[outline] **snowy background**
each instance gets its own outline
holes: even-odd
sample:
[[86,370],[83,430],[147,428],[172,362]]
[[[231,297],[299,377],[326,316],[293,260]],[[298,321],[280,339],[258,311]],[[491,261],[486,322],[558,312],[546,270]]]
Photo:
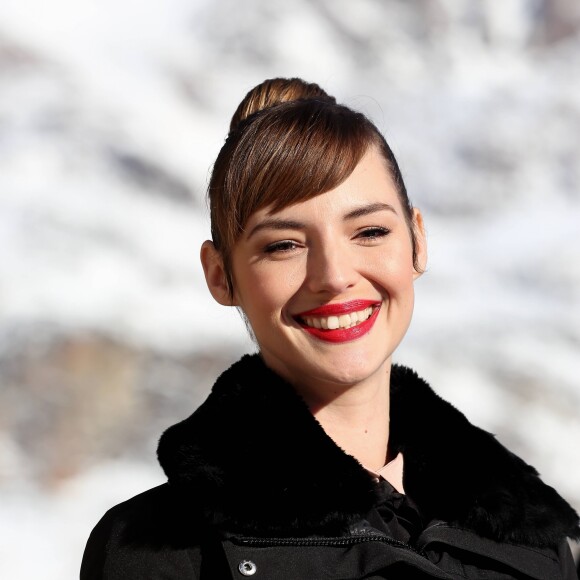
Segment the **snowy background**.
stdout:
[[574,0],[298,0],[284,3],[267,0],[51,0],[3,0],[0,6],[0,577],[12,580],[77,578],[84,544],[93,525],[108,507],[164,480],[155,458],[156,441],[164,428],[188,415],[202,401],[220,370],[252,346],[236,313],[212,303],[197,259],[201,241],[210,235],[204,196],[208,173],[226,134],[230,116],[245,93],[264,78],[297,75],[318,83],[343,102],[368,114],[385,133],[399,159],[413,202],[424,210],[431,256],[427,273],[418,281],[415,319],[396,361],[412,365],[473,421],[490,430],[540,471],[542,476],[580,510],[580,81],[580,5]]

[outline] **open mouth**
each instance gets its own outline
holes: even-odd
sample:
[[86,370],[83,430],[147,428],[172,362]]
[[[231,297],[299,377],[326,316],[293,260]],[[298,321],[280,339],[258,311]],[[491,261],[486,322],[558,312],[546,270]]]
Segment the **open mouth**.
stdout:
[[344,314],[327,316],[307,316],[297,318],[301,325],[318,329],[328,330],[345,329],[351,328],[369,319],[375,307],[371,306],[360,310]]
[[356,339],[370,331],[377,317],[380,307],[380,302],[365,300],[357,300],[338,304],[328,304],[300,314],[294,318],[306,332],[319,339],[328,342],[344,342]]

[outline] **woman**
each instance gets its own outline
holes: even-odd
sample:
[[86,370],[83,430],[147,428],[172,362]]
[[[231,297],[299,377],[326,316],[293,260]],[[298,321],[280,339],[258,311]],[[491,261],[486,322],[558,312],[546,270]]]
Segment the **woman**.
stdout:
[[392,356],[409,326],[413,307],[413,284],[426,265],[426,240],[421,213],[410,204],[396,160],[382,135],[366,117],[337,103],[318,86],[298,79],[271,79],[250,90],[234,115],[228,138],[218,156],[209,185],[212,238],[201,247],[201,259],[209,291],[220,304],[239,307],[258,345],[259,354],[245,356],[220,376],[207,400],[186,420],[168,429],[160,440],[158,455],[169,481],[110,510],[92,532],[83,559],[81,578],[240,578],[246,576],[271,579],[368,578],[530,578],[543,579],[576,578],[566,537],[578,537],[578,515],[534,470],[437,396],[412,370],[392,364]]

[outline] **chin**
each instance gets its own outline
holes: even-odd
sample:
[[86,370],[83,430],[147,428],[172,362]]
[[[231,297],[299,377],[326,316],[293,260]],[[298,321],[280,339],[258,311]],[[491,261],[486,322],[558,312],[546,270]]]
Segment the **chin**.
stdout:
[[382,369],[390,365],[390,357],[386,356],[380,358],[374,361],[367,356],[362,355],[351,360],[342,358],[337,361],[329,361],[328,365],[324,364],[320,364],[313,368],[312,375],[313,379],[322,381],[346,388],[363,382],[370,378]]

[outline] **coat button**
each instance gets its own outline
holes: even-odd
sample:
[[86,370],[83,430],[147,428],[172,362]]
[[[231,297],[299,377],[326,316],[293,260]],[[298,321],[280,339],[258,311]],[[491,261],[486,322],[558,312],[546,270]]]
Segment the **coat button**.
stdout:
[[238,568],[240,573],[245,576],[251,576],[255,574],[257,570],[257,566],[253,561],[249,560],[244,560],[240,562]]

